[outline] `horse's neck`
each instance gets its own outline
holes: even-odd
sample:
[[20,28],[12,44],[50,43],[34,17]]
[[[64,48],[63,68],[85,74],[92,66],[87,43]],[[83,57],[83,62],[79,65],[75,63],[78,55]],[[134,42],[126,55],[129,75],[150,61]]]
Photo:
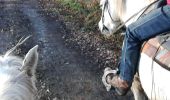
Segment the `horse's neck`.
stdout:
[[[125,6],[126,6],[124,10],[125,10],[124,13],[125,13],[123,17],[122,15],[122,18],[121,18],[123,22],[127,21],[128,19],[136,13],[138,12],[143,8],[148,5],[152,2],[156,0],[126,0],[126,2]],[[126,27],[127,26],[133,22],[136,21],[139,16],[142,12],[141,11],[138,15],[133,18],[128,22],[126,23]]]

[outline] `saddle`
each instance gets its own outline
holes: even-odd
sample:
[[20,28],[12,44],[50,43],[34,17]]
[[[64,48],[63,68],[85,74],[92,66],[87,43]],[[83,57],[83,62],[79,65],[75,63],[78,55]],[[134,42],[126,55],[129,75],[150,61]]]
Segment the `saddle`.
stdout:
[[168,32],[162,35],[157,36],[154,38],[150,39],[146,42],[143,45],[141,52],[144,53],[150,57],[156,62],[162,66],[164,68],[170,71],[170,32]]

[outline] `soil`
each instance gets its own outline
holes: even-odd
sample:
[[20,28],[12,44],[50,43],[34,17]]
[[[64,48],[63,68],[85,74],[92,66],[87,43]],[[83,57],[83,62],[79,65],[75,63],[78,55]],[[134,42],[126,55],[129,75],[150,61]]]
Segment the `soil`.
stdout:
[[[132,100],[133,96],[129,92],[127,96],[122,97],[118,96],[113,93],[107,92],[103,85],[101,81],[101,75],[102,77],[104,67],[108,66],[113,65],[118,62],[111,58],[116,55],[110,49],[119,50],[117,46],[109,47],[114,44],[106,41],[102,42],[100,35],[89,34],[87,35],[83,35],[72,33],[71,26],[75,23],[69,23],[64,21],[59,13],[52,13],[47,11],[41,6],[42,2],[39,2],[35,0],[0,0],[0,6],[1,9],[0,14],[0,47],[0,53],[3,54],[9,49],[17,43],[20,38],[25,36],[32,35],[31,39],[18,48],[15,53],[24,56],[30,48],[31,48],[35,45],[39,45],[39,62],[37,68],[37,81],[36,85],[38,89],[38,96],[39,100]],[[109,48],[104,48],[106,44]],[[113,60],[112,64],[109,62]],[[110,58],[108,57],[113,56]]]

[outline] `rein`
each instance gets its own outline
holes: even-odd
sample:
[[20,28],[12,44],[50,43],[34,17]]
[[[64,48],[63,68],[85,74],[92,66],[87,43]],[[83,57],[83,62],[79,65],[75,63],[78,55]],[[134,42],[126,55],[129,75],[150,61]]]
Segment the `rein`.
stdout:
[[30,35],[25,38],[23,36],[19,41],[14,47],[7,51],[7,54],[6,52],[5,57],[10,55],[15,49],[21,45],[32,36]]
[[[142,9],[133,15],[129,18],[126,21],[121,24],[116,28],[116,30],[113,32],[113,34],[117,34],[117,33],[120,29],[124,27],[126,23],[129,22],[133,18],[136,16],[141,12],[143,13],[139,16],[139,19],[153,4],[157,3],[159,0],[157,0],[151,3],[152,3],[142,8]],[[108,12],[111,19],[112,20],[112,22],[117,22],[121,20],[113,20],[112,16],[111,16],[110,10],[108,8],[109,8],[108,6],[109,6],[109,3],[108,0],[106,0],[105,4],[104,5],[103,13],[102,13],[102,23],[103,23],[103,28],[105,28],[107,30],[109,29],[104,25],[104,22],[103,19],[104,19],[104,11],[106,9],[107,6]],[[143,11],[144,10],[144,11]],[[143,12],[142,11],[143,11]]]

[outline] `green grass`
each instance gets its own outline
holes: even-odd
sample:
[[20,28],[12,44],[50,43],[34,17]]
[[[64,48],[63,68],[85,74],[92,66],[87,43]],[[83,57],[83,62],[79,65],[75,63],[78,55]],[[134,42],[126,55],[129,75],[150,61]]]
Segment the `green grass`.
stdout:
[[93,31],[97,30],[98,27],[97,24],[100,18],[100,15],[99,2],[98,2],[95,0],[78,0],[80,1],[76,0],[57,0],[55,1],[59,1],[61,5],[63,5],[64,8],[65,6],[65,10],[69,12],[65,13],[69,16],[67,16],[68,20],[74,20],[81,21],[81,25],[79,25],[86,29],[86,31]]
[[83,10],[83,6],[81,4],[75,0],[59,0],[61,4],[69,8],[73,11],[75,11],[78,12],[76,11],[81,12]]

